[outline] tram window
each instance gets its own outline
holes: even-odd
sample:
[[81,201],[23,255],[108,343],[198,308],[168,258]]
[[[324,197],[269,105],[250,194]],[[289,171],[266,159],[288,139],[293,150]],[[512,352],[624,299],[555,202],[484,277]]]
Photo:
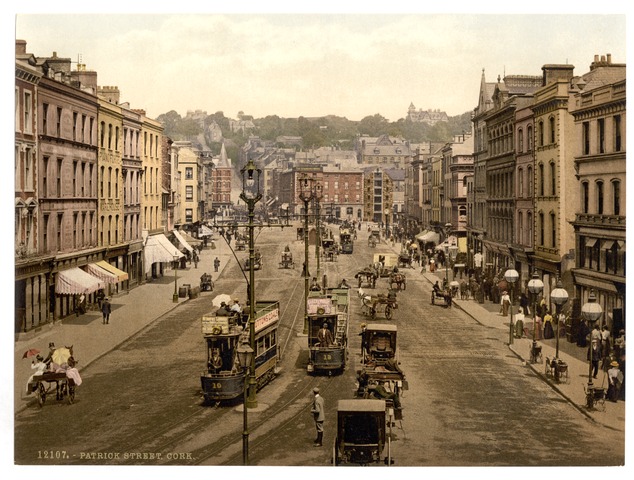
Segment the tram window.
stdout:
[[267,351],[270,347],[270,337],[268,334],[264,339],[265,350],[266,349]]
[[272,346],[276,345],[276,331],[272,331],[274,332],[271,332],[271,344]]
[[264,338],[260,338],[257,343],[256,354],[256,355],[260,355],[261,354],[265,351],[264,348]]

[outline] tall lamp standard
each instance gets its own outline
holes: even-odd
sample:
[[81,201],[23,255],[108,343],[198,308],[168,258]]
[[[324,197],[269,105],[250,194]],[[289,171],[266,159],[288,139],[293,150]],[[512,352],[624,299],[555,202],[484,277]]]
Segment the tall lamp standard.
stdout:
[[309,276],[309,252],[308,229],[308,206],[313,197],[313,189],[312,187],[313,179],[305,176],[299,181],[299,198],[304,202],[304,243],[305,249],[304,272],[303,270],[305,284],[304,299],[304,323],[303,334],[308,335],[308,302]]
[[[260,180],[261,170],[257,169],[251,158],[240,172],[242,176],[242,191],[239,197],[246,203],[248,210],[249,253],[249,282],[248,289],[249,311],[249,342],[251,349],[255,350],[255,276],[254,265],[255,261],[254,234],[254,217],[255,205],[262,197],[260,190]],[[253,355],[250,364],[249,387],[249,393],[245,408],[253,408],[257,407],[255,371],[255,355]]]
[[316,247],[315,254],[316,252],[317,273],[317,277],[319,280],[321,276],[320,263],[320,247],[321,243],[320,218],[320,201],[323,195],[323,190],[322,186],[320,182],[316,182],[314,191],[314,195],[316,210]]
[[243,343],[236,351],[239,363],[243,371],[244,375],[243,409],[243,465],[248,465],[248,456],[249,458],[248,449],[249,439],[247,405],[247,381],[249,377],[248,371],[254,356],[254,352],[248,343]]
[[449,237],[451,230],[452,226],[453,225],[449,222],[445,224],[445,246],[444,250],[445,254],[444,262],[445,264],[445,282],[447,286],[449,284],[448,277],[449,243]]
[[534,272],[531,279],[528,283],[528,288],[533,298],[533,340],[532,342],[530,359],[531,363],[536,363],[537,359],[538,353],[536,338],[537,320],[536,322],[537,313],[536,309],[537,301],[538,296],[542,293],[544,286],[543,281],[540,279],[538,274]]
[[[584,304],[581,309],[581,316],[591,325],[599,320],[603,312],[602,307],[596,301],[594,290],[591,290],[589,294],[587,303]],[[593,392],[592,369],[592,348],[590,345],[589,371],[588,376],[588,392]],[[593,407],[589,399],[588,403],[588,407]],[[595,399],[592,395],[592,401]]]
[[386,241],[389,241],[389,236],[390,238],[389,231],[389,219],[391,211],[388,207],[384,210],[385,218],[385,233]]
[[517,281],[519,277],[519,273],[514,269],[507,269],[504,275],[505,280],[510,284],[511,295],[510,316],[509,344],[509,345],[513,344],[514,335],[513,334],[513,314],[514,292],[514,286]]
[[555,303],[556,309],[556,315],[555,322],[557,331],[556,332],[556,353],[555,358],[558,359],[559,347],[559,335],[560,337],[559,329],[560,331],[559,319],[563,305],[568,301],[569,296],[568,292],[564,289],[560,278],[557,278],[556,289],[553,289],[550,295],[551,300]]
[[173,267],[175,275],[174,278],[174,288],[173,299],[173,303],[178,303],[177,281],[177,267],[179,259],[179,256],[175,255],[173,255],[173,261],[174,259]]

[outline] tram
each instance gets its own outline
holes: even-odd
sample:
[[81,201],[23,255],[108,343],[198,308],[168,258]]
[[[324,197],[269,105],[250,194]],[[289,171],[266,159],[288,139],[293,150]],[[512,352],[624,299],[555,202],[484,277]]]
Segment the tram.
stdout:
[[341,254],[353,254],[353,227],[348,224],[340,227],[340,232]]
[[349,314],[349,288],[329,288],[323,295],[319,292],[311,292],[308,298],[308,336],[309,358],[307,368],[308,373],[326,372],[330,375],[334,372],[343,372],[347,359],[348,326]]
[[[245,372],[238,363],[237,350],[242,343],[249,342],[249,314],[226,316],[214,314],[203,315],[201,320],[203,337],[205,341],[207,352],[207,362],[206,369],[201,376],[201,386],[206,404],[242,397],[244,389]],[[278,326],[279,326],[279,301],[257,301],[255,307],[255,368],[256,386],[258,390],[274,378],[279,372]]]

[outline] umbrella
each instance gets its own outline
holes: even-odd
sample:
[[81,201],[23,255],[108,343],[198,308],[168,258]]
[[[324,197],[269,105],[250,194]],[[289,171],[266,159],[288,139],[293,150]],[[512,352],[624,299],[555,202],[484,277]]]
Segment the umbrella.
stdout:
[[23,358],[28,358],[36,355],[41,352],[40,351],[40,350],[33,348],[28,350],[23,354]]
[[224,302],[227,304],[229,304],[231,300],[231,296],[227,294],[220,294],[215,297],[212,301],[212,305],[218,307],[220,307],[222,302]]
[[458,287],[460,285],[458,281],[454,280],[455,281],[451,281],[449,285],[453,287]]
[[67,363],[68,360],[72,355],[69,349],[65,347],[61,347],[56,349],[53,353],[51,358],[54,363],[58,365],[63,365],[61,364]]

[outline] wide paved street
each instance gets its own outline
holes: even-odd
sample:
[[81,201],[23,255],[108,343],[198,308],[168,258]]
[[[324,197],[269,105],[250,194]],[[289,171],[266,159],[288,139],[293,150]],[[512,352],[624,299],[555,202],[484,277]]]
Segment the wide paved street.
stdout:
[[[218,406],[203,405],[199,377],[205,366],[206,358],[199,317],[212,309],[211,300],[221,292],[244,299],[247,287],[237,262],[226,245],[219,244],[215,250],[205,250],[197,272],[191,267],[179,274],[194,279],[211,266],[214,256],[222,257],[222,272],[214,275],[216,290],[169,307],[173,278],[168,270],[163,280],[131,290],[130,296],[143,294],[143,308],[162,313],[118,342],[112,341],[106,328],[118,328],[129,319],[113,314],[115,325],[103,326],[101,322],[71,319],[38,338],[20,340],[16,351],[31,341],[42,347],[51,337],[61,344],[72,341],[79,360],[86,359],[80,372],[84,381],[72,406],[50,398],[41,409],[34,401],[21,398],[15,416],[16,462],[20,464],[129,465],[240,465],[242,461],[242,408],[240,401]],[[431,281],[416,268],[406,269],[407,289],[398,293],[398,307],[391,322],[398,326],[399,359],[409,387],[402,399],[404,418],[392,426],[393,454],[397,466],[559,466],[620,465],[624,463],[624,429],[608,428],[588,418],[547,383],[509,349],[507,331],[480,323],[462,309],[430,305]],[[296,237],[296,228],[258,230],[256,244],[264,256],[264,268],[256,273],[257,299],[279,300],[282,317],[279,336],[282,371],[274,381],[258,392],[258,409],[249,410],[250,464],[264,466],[323,466],[331,464],[337,399],[353,398],[356,371],[360,361],[359,325],[370,320],[363,315],[356,288],[351,290],[349,361],[343,375],[309,376],[306,371],[308,355],[306,336],[302,336],[304,283],[301,273],[305,245]],[[374,253],[394,253],[393,246],[382,243],[370,249],[365,229],[359,232],[353,255],[340,255],[336,262],[320,261],[320,276],[325,275],[330,286],[345,278],[352,284],[355,272],[372,261]],[[326,401],[324,448],[313,448],[314,427],[309,410],[312,387],[319,386]],[[279,269],[279,257],[287,244],[296,259],[294,269]],[[125,294],[113,300],[120,313],[132,311]],[[314,248],[310,247],[310,275],[317,276]],[[372,293],[387,291],[387,279],[380,279]],[[247,252],[236,252],[237,259],[243,261]],[[100,343],[113,345],[97,353]],[[88,335],[94,351],[87,352]],[[379,313],[376,322],[387,322]],[[72,429],[72,435],[58,434]]]

